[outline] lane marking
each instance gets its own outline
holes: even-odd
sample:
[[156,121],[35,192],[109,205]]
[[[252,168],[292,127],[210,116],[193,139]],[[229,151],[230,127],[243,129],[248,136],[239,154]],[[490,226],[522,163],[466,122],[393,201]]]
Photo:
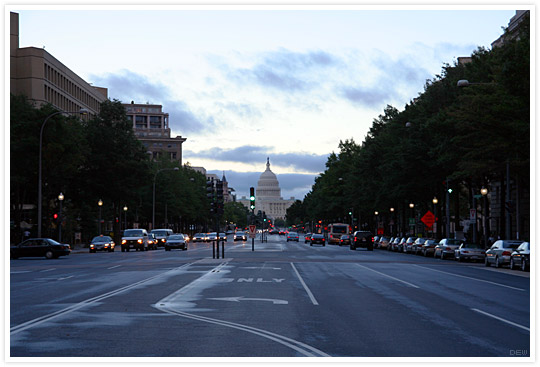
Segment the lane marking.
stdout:
[[[171,271],[169,271],[151,277],[121,288],[96,296],[73,305],[49,314],[41,316],[10,328],[10,335],[13,335],[23,331],[67,314],[97,302],[122,293],[150,281],[163,276]],[[193,263],[188,263],[172,270],[175,271],[191,265]]]
[[41,272],[46,272],[56,270],[56,268],[50,268],[52,269],[48,269],[40,271]]
[[475,308],[471,308],[471,310],[482,314],[495,319],[501,321],[510,325],[512,325],[530,332],[530,329],[526,327],[510,321],[504,319],[499,317],[483,311]]
[[315,305],[319,305],[319,304],[306,284],[301,276],[293,263],[291,261],[291,265],[296,274],[302,285],[306,291],[314,306]]
[[56,279],[59,280],[63,280],[75,277],[72,275],[70,276]]
[[115,265],[117,266],[113,266],[106,269],[112,269],[122,266],[120,265]]
[[454,276],[468,279],[486,283],[498,286],[516,290],[521,291],[525,291],[525,289],[518,288],[501,284],[499,283],[489,281],[470,277],[442,271],[441,270],[437,270],[426,267],[413,264],[413,266],[414,266],[437,272]]
[[375,270],[365,266],[359,264],[355,264],[358,266],[374,272],[376,273],[392,279],[407,285],[411,287],[419,289],[420,287],[408,282],[402,280],[398,278],[393,277],[381,272]]

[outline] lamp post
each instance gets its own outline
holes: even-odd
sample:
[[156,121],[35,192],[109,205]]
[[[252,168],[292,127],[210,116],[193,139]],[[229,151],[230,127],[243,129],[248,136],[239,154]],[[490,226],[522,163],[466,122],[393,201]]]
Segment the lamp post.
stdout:
[[435,228],[434,235],[435,239],[437,237],[436,234],[438,234],[438,230],[437,225],[438,227],[437,218],[436,206],[438,202],[437,196],[432,199],[432,202],[434,206],[435,225],[436,226]]
[[[411,209],[411,219],[413,219],[414,221],[414,205],[415,207],[414,203],[411,202],[409,205],[409,206]],[[415,228],[412,228],[411,230],[412,234],[413,236],[415,232]],[[410,219],[410,224],[409,222],[410,227],[416,226],[414,225],[416,224],[411,225],[411,221],[412,222]]]
[[482,187],[480,191],[483,198],[483,209],[482,222],[484,238],[484,247],[487,248],[488,246],[488,234],[486,228],[487,208],[487,199],[488,189],[484,187]]
[[124,223],[124,230],[127,229],[127,213],[128,207],[126,206],[125,205],[123,209],[125,214]]
[[394,234],[394,211],[395,211],[394,207],[392,207],[390,208],[391,216],[390,233],[391,236],[395,235]]
[[155,194],[156,178],[159,172],[170,170],[178,171],[180,169],[177,167],[173,167],[175,168],[166,168],[160,169],[155,173],[153,181],[153,197],[152,216],[152,229],[155,229]]
[[42,148],[43,134],[44,128],[48,120],[52,117],[58,114],[67,113],[67,114],[78,113],[85,115],[89,112],[86,108],[82,108],[78,111],[72,111],[68,112],[64,111],[57,111],[47,116],[42,124],[40,131],[39,151],[38,178],[38,237],[41,238],[42,228]]
[[98,220],[99,235],[101,235],[102,234],[101,229],[101,217],[102,211],[101,213],[102,208],[101,210],[103,203],[104,202],[100,199],[98,202],[99,210],[99,222]]
[[61,244],[62,238],[62,223],[63,219],[62,212],[62,203],[64,199],[64,196],[61,192],[58,197],[59,203],[59,241]]

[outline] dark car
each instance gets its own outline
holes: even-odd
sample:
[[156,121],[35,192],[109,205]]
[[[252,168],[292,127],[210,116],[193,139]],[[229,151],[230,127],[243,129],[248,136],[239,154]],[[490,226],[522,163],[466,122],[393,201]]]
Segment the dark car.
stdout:
[[349,245],[350,247],[351,240],[351,236],[349,235],[343,235],[340,237],[339,246],[344,245]]
[[101,235],[93,238],[89,246],[89,251],[90,253],[94,253],[97,251],[103,251],[114,252],[115,244],[112,238],[108,236]]
[[313,234],[311,237],[310,242],[310,246],[313,246],[313,244],[322,244],[324,247],[325,245],[326,240],[324,236],[325,235],[320,234]]
[[292,241],[300,242],[299,241],[299,236],[297,232],[289,232],[287,236],[287,242]]
[[307,243],[310,241],[312,234],[313,233],[306,233],[304,239],[306,244]]
[[48,259],[58,258],[60,256],[67,256],[71,253],[70,245],[66,244],[62,244],[49,238],[32,238],[24,241],[18,245],[10,247],[10,258],[15,259],[22,257],[40,257],[44,256]]
[[510,259],[511,255],[524,241],[510,240],[497,240],[486,253],[485,262],[485,266],[489,267],[493,263],[497,268],[501,267],[510,263]]
[[168,236],[167,241],[164,246],[165,250],[165,251],[169,251],[172,249],[178,249],[187,250],[187,244],[185,240],[185,238],[183,234],[173,234]]
[[530,242],[524,242],[511,254],[510,263],[510,269],[514,269],[519,267],[522,271],[527,271],[530,267]]
[[350,247],[351,250],[356,250],[356,248],[360,247],[365,248],[369,251],[373,251],[373,236],[371,232],[367,231],[356,231],[353,235],[351,240]]

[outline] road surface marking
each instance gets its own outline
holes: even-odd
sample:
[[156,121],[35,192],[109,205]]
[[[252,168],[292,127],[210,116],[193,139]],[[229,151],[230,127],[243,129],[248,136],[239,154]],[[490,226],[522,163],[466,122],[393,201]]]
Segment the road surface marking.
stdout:
[[56,279],[59,280],[63,280],[75,277],[72,275],[70,276]]
[[[166,272],[151,277],[121,288],[93,297],[73,305],[49,314],[41,316],[10,328],[10,335],[13,335],[25,330],[32,328],[41,324],[70,313],[89,305],[119,294],[165,275],[170,272]],[[192,263],[188,263],[176,268],[175,271],[188,266],[192,265]]]
[[374,272],[384,276],[400,282],[409,286],[419,289],[420,287],[408,282],[402,280],[398,278],[393,277],[381,272],[375,270],[365,266],[358,264],[356,264],[356,265]]
[[309,297],[314,305],[319,305],[319,304],[308,287],[292,262],[290,263],[297,276],[307,293]]
[[15,274],[28,273],[32,271],[11,271],[10,274]]
[[526,291],[523,289],[505,285],[498,283],[484,280],[470,277],[442,271],[433,269],[426,267],[413,264],[413,266],[414,266],[430,270],[435,272],[439,272],[445,274],[451,275],[453,276],[460,277],[477,281],[487,283],[498,286],[512,289],[520,291]]
[[46,272],[56,270],[56,268],[50,268],[52,269],[48,269],[40,271],[41,272]]
[[530,329],[526,327],[510,321],[504,319],[486,312],[480,310],[475,308],[472,308],[470,309],[474,311],[483,314],[487,316],[498,320],[508,324],[512,325],[530,332]]
[[112,269],[122,266],[120,265],[115,265],[117,266],[113,266],[106,269]]
[[276,299],[253,298],[247,298],[243,296],[239,296],[241,297],[232,297],[212,298],[208,298],[206,299],[213,300],[217,300],[233,302],[248,301],[260,301],[271,302],[274,304],[288,304],[288,301],[284,300]]

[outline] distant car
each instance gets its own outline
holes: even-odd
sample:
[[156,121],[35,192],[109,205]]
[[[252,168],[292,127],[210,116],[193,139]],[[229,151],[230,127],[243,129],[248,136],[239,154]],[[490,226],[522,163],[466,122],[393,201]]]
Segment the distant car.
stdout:
[[350,247],[351,240],[351,236],[349,235],[343,235],[340,237],[339,246],[344,245],[349,245]]
[[97,251],[103,251],[114,252],[115,244],[112,238],[108,236],[101,235],[93,238],[89,246],[89,251],[90,253],[94,253]]
[[439,258],[443,260],[448,257],[452,257],[455,255],[455,251],[460,245],[463,241],[458,239],[446,238],[442,238],[439,242],[435,247],[434,256],[435,258]]
[[353,235],[350,242],[350,249],[352,250],[356,250],[356,248],[360,247],[365,248],[369,251],[373,251],[373,236],[371,232],[367,231],[356,231]]
[[455,251],[454,257],[456,261],[462,262],[468,260],[477,260],[484,261],[485,255],[485,250],[483,245],[471,243],[462,243]]
[[416,239],[411,246],[410,251],[412,253],[416,255],[418,255],[423,245],[427,240],[427,238],[424,238],[420,237]]
[[393,251],[399,252],[403,252],[404,245],[407,241],[407,237],[404,237],[399,240],[399,241],[394,243]]
[[151,233],[148,234],[149,239],[148,242],[148,249],[150,250],[154,250],[158,249],[158,240],[155,234]]
[[128,253],[130,249],[134,249],[137,251],[147,251],[148,249],[150,238],[146,230],[144,229],[126,229],[124,232],[121,243],[121,251],[123,252],[127,251]]
[[425,241],[420,250],[421,254],[426,257],[429,256],[433,256],[435,251],[435,248],[438,244],[440,242],[434,239],[429,239]]
[[187,244],[188,242],[189,244],[190,238],[188,234],[183,234],[184,238]]
[[165,251],[169,251],[172,249],[178,249],[187,250],[187,243],[183,234],[173,234],[168,237],[166,244],[164,245]]
[[54,259],[60,256],[65,256],[70,255],[71,249],[69,244],[62,244],[50,238],[30,238],[15,246],[10,246],[10,259],[16,259],[22,257],[45,257],[48,259]]
[[313,234],[311,237],[310,242],[310,246],[313,246],[313,244],[321,244],[324,246],[325,246],[325,242],[326,240],[323,234]]
[[192,241],[195,242],[204,242],[206,237],[205,234],[201,233],[196,233],[193,237]]
[[510,269],[514,269],[519,267],[522,271],[526,271],[530,269],[530,242],[524,242],[511,254],[510,265]]
[[406,241],[404,243],[403,241],[402,252],[407,253],[411,252],[412,246],[416,240],[418,238],[416,237],[408,237]]
[[174,232],[170,229],[154,229],[148,234],[153,234],[155,239],[156,241],[157,239],[156,246],[158,246],[163,247],[167,241],[168,236],[170,236]]
[[292,241],[300,242],[299,241],[299,236],[297,232],[289,232],[287,235],[287,242]]
[[226,233],[219,233],[219,240],[222,241],[226,241],[227,239]]
[[397,245],[401,242],[402,238],[400,237],[396,237],[390,242],[389,243],[388,250],[391,251],[396,251],[397,249]]
[[374,248],[378,248],[379,246],[379,240],[383,237],[379,236],[374,236],[374,242],[373,240]]
[[234,241],[247,241],[247,236],[245,232],[241,231],[237,231],[234,235]]
[[510,259],[512,254],[524,241],[510,240],[498,240],[486,251],[485,262],[485,266],[489,267],[493,263],[497,268],[510,264]]
[[313,233],[306,233],[304,237],[305,243],[308,243],[310,241],[312,234]]
[[389,244],[390,240],[388,237],[383,236],[379,239],[379,243],[378,248],[384,249],[388,249],[387,248]]
[[209,241],[217,241],[218,237],[217,233],[215,232],[211,232],[213,233],[208,233],[206,237],[206,241],[208,242]]

